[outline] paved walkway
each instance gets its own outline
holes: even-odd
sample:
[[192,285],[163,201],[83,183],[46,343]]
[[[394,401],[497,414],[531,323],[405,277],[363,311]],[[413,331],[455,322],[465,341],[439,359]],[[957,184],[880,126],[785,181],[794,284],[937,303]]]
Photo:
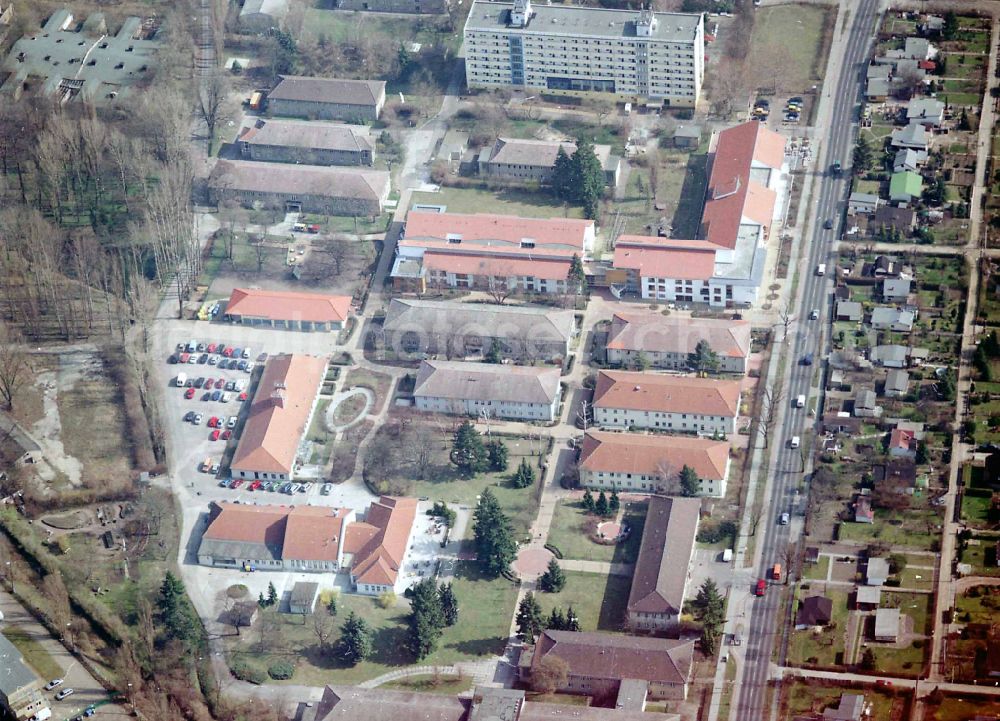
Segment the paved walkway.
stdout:
[[564,570],[568,570],[630,577],[634,568],[634,564],[624,563],[613,563],[596,561],[576,560],[560,560],[560,565]]

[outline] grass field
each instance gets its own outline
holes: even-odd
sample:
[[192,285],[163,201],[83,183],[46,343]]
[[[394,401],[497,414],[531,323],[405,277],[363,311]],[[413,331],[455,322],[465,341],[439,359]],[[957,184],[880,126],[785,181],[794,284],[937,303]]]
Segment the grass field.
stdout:
[[[792,718],[797,715],[822,714],[824,709],[837,706],[841,694],[850,690],[815,679],[805,679],[801,681],[794,681],[783,685],[779,708],[781,709],[780,718]],[[873,704],[872,714],[865,717],[877,721],[887,721],[893,718],[894,694],[865,689],[865,699]]]
[[830,556],[821,556],[816,564],[803,565],[803,579],[818,580],[826,580],[829,569],[830,561]]
[[631,578],[618,576],[607,576],[591,573],[566,571],[567,584],[558,594],[536,593],[546,619],[553,608],[560,608],[565,612],[571,605],[579,618],[581,631],[622,631],[625,612],[631,582]]
[[778,73],[776,82],[779,88],[791,93],[805,92],[824,76],[829,41],[828,37],[832,31],[833,13],[823,7],[807,5],[784,5],[775,7],[755,8],[755,23],[750,45],[751,50],[745,65],[751,68],[769,67]]
[[994,587],[984,586],[980,586],[970,589],[956,598],[956,617],[959,622],[966,623],[982,623],[989,624],[995,622],[1000,608],[1000,591]]
[[914,633],[925,634],[930,632],[930,613],[932,598],[930,594],[909,593],[888,591],[883,593],[881,606],[885,608],[899,608],[901,613],[909,617],[912,621]]
[[931,711],[928,717],[932,721],[966,721],[978,715],[987,717],[1000,716],[1000,699],[988,697],[954,696],[944,696],[940,705]]
[[973,568],[973,574],[983,576],[1000,576],[1000,567],[996,565],[995,551],[990,539],[979,539],[977,543],[970,542],[962,553],[961,562],[970,564]]
[[892,648],[876,645],[870,645],[875,657],[875,667],[879,673],[907,675],[914,675],[919,673],[923,667],[925,655],[929,650],[926,642],[918,642],[918,646],[908,645],[902,648]]
[[901,546],[929,550],[939,536],[936,526],[940,523],[941,514],[939,509],[922,509],[915,506],[903,512],[892,512],[881,509],[875,509],[875,523],[841,523],[839,530],[840,539],[866,543],[876,540],[880,540],[894,546]]
[[23,657],[26,663],[30,665],[42,679],[46,681],[61,677],[63,672],[52,656],[26,631],[18,627],[8,626],[1,633],[16,647]]
[[464,676],[423,674],[408,677],[384,684],[379,688],[403,691],[438,694],[453,696],[462,693],[471,689],[473,684],[473,678]]
[[647,504],[643,503],[632,503],[623,516],[623,522],[632,528],[630,536],[624,543],[613,545],[602,545],[590,540],[589,530],[597,520],[595,516],[586,513],[580,501],[558,503],[548,535],[548,542],[558,548],[565,558],[607,562],[635,563],[643,530]]
[[416,192],[412,194],[412,204],[426,204],[446,206],[448,212],[465,213],[478,213],[487,212],[528,217],[546,218],[557,217],[583,218],[582,208],[578,206],[565,206],[553,196],[543,192],[514,189],[500,189],[495,192],[486,189],[468,188],[442,187],[439,192]]
[[[354,666],[348,666],[334,654],[322,655],[319,651],[311,619],[285,614],[277,615],[280,632],[268,645],[269,651],[262,653],[258,647],[259,634],[256,629],[244,631],[240,638],[230,637],[230,658],[241,660],[256,668],[265,669],[276,660],[284,659],[296,664],[296,675],[287,683],[313,685],[332,683],[352,684],[378,676],[393,669],[413,664],[415,660],[405,648],[408,609],[401,599],[393,608],[383,609],[376,598],[343,593],[337,599],[338,615],[334,620],[337,630],[333,639],[339,638],[339,628],[351,610],[365,619],[373,629],[373,653],[369,659]],[[481,578],[474,564],[460,562],[453,585],[461,609],[458,624],[444,630],[437,651],[419,662],[425,665],[444,665],[502,652],[506,642],[517,593],[514,585],[504,579],[488,580]],[[325,609],[318,609],[317,613],[326,614]]]
[[[818,633],[811,630],[796,631],[792,629],[788,649],[788,660],[790,664],[798,665],[805,664],[827,668],[838,668],[842,663],[842,658],[845,651],[845,635],[849,611],[847,607],[848,593],[831,587],[822,593],[833,600],[833,615],[831,628]],[[800,599],[813,594],[817,591],[811,590],[800,592]]]

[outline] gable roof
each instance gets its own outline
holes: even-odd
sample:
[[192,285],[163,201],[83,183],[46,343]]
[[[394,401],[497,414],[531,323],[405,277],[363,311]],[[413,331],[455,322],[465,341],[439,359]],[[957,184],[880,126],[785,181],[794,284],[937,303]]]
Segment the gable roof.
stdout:
[[910,171],[903,171],[892,174],[890,182],[890,197],[906,195],[913,197],[919,196],[923,188],[921,176],[914,172]]
[[314,506],[256,505],[213,501],[211,505],[210,522],[203,535],[199,552],[208,555],[277,560],[339,561],[345,519],[352,514],[348,509]]
[[747,358],[751,347],[751,333],[750,322],[745,320],[724,320],[701,318],[666,317],[659,313],[647,312],[618,312],[613,315],[611,328],[606,345],[610,349],[687,354],[693,354],[700,340],[706,340],[714,352],[720,356],[735,358]]
[[382,496],[378,500],[372,502],[364,521],[350,524],[345,541],[345,552],[353,554],[350,573],[358,584],[394,585],[402,568],[408,540],[416,517],[417,499]]
[[702,216],[702,237],[717,245],[730,249],[735,248],[741,223],[746,219],[759,225],[770,226],[777,197],[774,191],[762,184],[751,171],[756,168],[779,172],[783,163],[785,140],[781,135],[770,130],[755,119],[719,132],[708,184],[708,196]]
[[607,472],[630,473],[651,476],[661,475],[666,468],[672,474],[679,474],[684,465],[690,466],[697,474],[700,479],[721,480],[725,478],[729,459],[729,445],[727,441],[681,436],[652,435],[593,430],[589,430],[584,438],[579,463],[581,469],[594,472]]
[[374,145],[367,126],[271,119],[259,119],[253,126],[242,129],[237,141],[254,145],[261,145],[358,152],[363,151],[373,151]]
[[333,198],[348,198],[380,201],[389,190],[389,173],[385,171],[362,169],[354,167],[342,168],[337,167],[235,160],[218,160],[208,179],[209,187],[223,191],[227,190],[306,195]]
[[[548,168],[554,167],[560,146],[569,157],[577,151],[577,144],[571,140],[552,141],[498,137],[494,144],[490,149],[487,162]],[[594,153],[603,166],[607,163],[611,150],[609,145],[593,145]]]
[[598,375],[593,400],[595,408],[613,408],[670,413],[688,413],[698,415],[733,417],[738,416],[740,400],[740,382],[735,380],[724,380],[656,373],[601,370]]
[[810,596],[800,601],[800,606],[796,614],[795,623],[797,625],[816,626],[829,624],[832,618],[832,613],[833,603],[831,599],[824,596]]
[[559,394],[560,369],[552,367],[537,367],[442,361],[422,361],[416,378],[414,396],[519,403],[528,403],[550,405]]
[[376,106],[384,95],[386,82],[382,81],[339,79],[302,76],[283,75],[276,86],[268,95],[269,99],[315,102],[323,102],[349,105]]
[[536,668],[546,656],[552,654],[568,663],[571,676],[618,680],[629,678],[672,684],[684,684],[689,680],[693,655],[694,641],[688,641],[598,633],[545,630],[538,640],[532,659],[532,668]]
[[540,307],[392,298],[382,327],[386,332],[403,333],[410,331],[454,336],[472,334],[488,337],[522,339],[529,343],[533,341],[566,341],[572,336],[575,326],[575,311]]
[[320,701],[316,705],[314,717],[307,714],[304,718],[313,721],[428,721],[462,721],[466,717],[467,701],[455,696],[394,691],[379,688],[371,690],[355,686],[335,687],[327,686]]
[[257,289],[235,288],[225,309],[225,314],[274,320],[293,320],[313,322],[340,323],[347,319],[351,306],[351,297],[288,291],[273,291]]
[[701,504],[698,498],[668,498],[653,495],[649,500],[647,515],[627,606],[628,612],[679,615],[682,610],[690,560],[694,549]]
[[[548,257],[560,257],[571,258],[573,254],[583,255],[588,234],[593,234],[594,221],[563,218],[527,218],[507,215],[444,213],[412,210],[407,214],[404,237],[399,241],[399,246],[433,248],[440,252],[464,254],[507,254],[529,258]],[[532,247],[522,247],[522,241],[532,241]]]
[[899,146],[926,149],[928,144],[929,136],[928,132],[924,125],[915,121],[908,124],[905,128],[892,131],[891,136],[891,145],[895,147]]
[[268,359],[249,409],[246,422],[231,464],[231,470],[239,470],[291,474],[300,440],[312,411],[313,403],[326,369],[326,360],[312,356],[281,354]]
[[7,697],[14,697],[21,690],[33,687],[40,688],[41,682],[32,669],[25,663],[21,653],[7,637],[0,633],[0,692]]
[[623,235],[615,243],[613,264],[615,268],[636,270],[640,276],[676,279],[681,280],[708,280],[714,276],[717,247],[707,241],[689,240],[677,240],[654,237]]

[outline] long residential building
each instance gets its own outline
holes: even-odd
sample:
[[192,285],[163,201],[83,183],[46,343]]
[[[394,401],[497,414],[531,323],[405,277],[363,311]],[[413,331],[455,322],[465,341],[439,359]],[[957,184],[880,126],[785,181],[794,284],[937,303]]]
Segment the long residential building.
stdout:
[[[650,698],[682,700],[686,698],[693,660],[694,641],[641,637],[617,634],[544,630],[534,646],[522,653],[521,666],[530,672],[522,678],[526,681],[530,679],[530,673],[537,672],[546,657],[554,657],[562,660],[568,668],[566,683],[556,690],[560,692],[600,697],[620,697],[621,686],[630,681],[638,681],[645,685],[644,691]],[[609,711],[609,717],[613,719],[616,711]]]
[[[574,141],[551,141],[498,137],[492,145],[481,152],[478,159],[478,168],[480,176],[505,181],[530,181],[542,184],[550,182],[560,148],[568,156],[572,156],[578,150]],[[594,145],[593,150],[605,173],[605,182],[613,187],[617,184],[620,172],[621,159],[611,155],[611,147],[607,145]]]
[[648,300],[685,303],[704,303],[714,307],[748,306],[756,302],[763,279],[771,228],[779,212],[778,195],[784,168],[785,138],[755,120],[724,130],[716,136],[711,151],[711,170],[698,239],[668,239],[656,237],[623,235],[616,241],[612,268],[607,270],[604,281],[617,293],[623,291],[636,292]]
[[329,123],[258,119],[253,126],[242,129],[237,139],[237,145],[243,158],[255,161],[318,165],[372,166],[375,155],[375,145],[367,126]]
[[268,95],[267,102],[269,112],[274,115],[327,120],[341,120],[354,123],[361,123],[378,120],[385,102],[385,81],[338,79],[284,75]]
[[210,505],[209,523],[201,539],[198,551],[199,564],[206,566],[266,571],[324,572],[335,573],[341,570],[344,562],[344,546],[347,527],[354,519],[354,512],[348,509],[316,506],[257,505],[223,502]]
[[382,212],[390,191],[389,172],[375,170],[276,163],[262,163],[240,160],[218,160],[208,179],[209,198],[211,203],[235,202],[247,207],[257,206],[278,208],[290,212],[308,212],[328,215],[375,216]]
[[603,94],[640,102],[656,102],[675,107],[694,107],[699,99],[704,76],[704,26],[702,14],[660,13],[649,10],[617,10],[571,5],[534,4],[529,0],[496,2],[474,1],[464,31],[467,83],[470,88],[518,87],[528,92],[575,95]]
[[680,490],[680,473],[686,465],[695,472],[700,481],[700,495],[721,497],[725,495],[728,475],[730,468],[729,445],[727,441],[679,436],[651,435],[610,431],[589,430],[584,437],[578,463],[581,486],[595,489],[655,493],[678,495]]
[[500,364],[469,363],[452,361],[423,361],[417,374],[414,391],[415,406],[419,411],[479,416],[485,413],[496,419],[555,421],[558,417],[561,391],[560,386],[560,369],[556,367],[541,368]]
[[576,334],[575,311],[538,307],[392,298],[382,327],[387,348],[406,354],[440,354],[449,359],[484,356],[497,344],[502,357],[520,361],[552,360],[560,361],[568,355],[570,339]]
[[429,288],[456,288],[477,289],[495,293],[565,293],[573,255],[582,257],[592,250],[595,237],[594,221],[561,218],[537,219],[485,214],[466,214],[412,211],[408,214],[404,234],[398,243],[391,275],[396,290],[423,293]]
[[600,427],[647,429],[703,435],[728,435],[736,433],[740,402],[740,381],[724,380],[657,373],[602,370],[598,373],[593,401],[594,420]]
[[336,331],[342,329],[351,312],[351,297],[289,291],[271,291],[256,289],[236,288],[232,292],[223,315],[230,321],[248,326],[303,331]]
[[663,631],[674,627],[679,621],[688,585],[690,562],[694,550],[700,513],[701,501],[696,498],[669,498],[654,495],[649,501],[646,519],[626,610],[628,626],[635,630]]
[[608,363],[619,365],[633,365],[640,362],[640,358],[652,368],[675,370],[692,370],[698,344],[704,340],[716,355],[719,372],[746,374],[751,348],[751,322],[744,320],[725,320],[698,318],[666,317],[659,313],[647,311],[614,313],[606,346],[606,356]]
[[293,477],[298,464],[300,439],[308,428],[317,402],[319,386],[324,378],[327,364],[325,359],[304,355],[279,354],[268,359],[249,408],[243,431],[230,465],[232,477],[242,479],[287,481]]

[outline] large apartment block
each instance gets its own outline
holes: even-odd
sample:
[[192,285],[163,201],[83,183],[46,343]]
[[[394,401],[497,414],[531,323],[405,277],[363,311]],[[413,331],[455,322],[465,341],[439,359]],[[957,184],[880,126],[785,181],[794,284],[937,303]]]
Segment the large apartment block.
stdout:
[[656,13],[649,10],[615,10],[567,5],[533,5],[530,0],[507,2],[474,2],[464,30],[467,77],[469,88],[521,87],[527,90],[559,94],[606,93],[625,99],[660,101],[669,106],[693,107],[699,98],[704,72],[704,30],[702,14]]

